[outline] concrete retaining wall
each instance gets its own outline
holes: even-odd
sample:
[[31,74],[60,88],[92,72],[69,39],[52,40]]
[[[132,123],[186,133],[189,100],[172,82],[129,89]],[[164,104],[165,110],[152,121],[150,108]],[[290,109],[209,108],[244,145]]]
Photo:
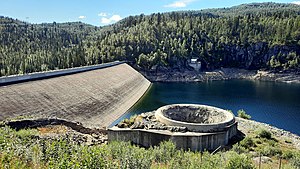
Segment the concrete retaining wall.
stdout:
[[228,131],[210,133],[206,133],[188,132],[184,133],[176,132],[172,132],[165,130],[153,130],[137,129],[123,128],[113,127],[108,129],[108,141],[129,141],[135,144],[142,145],[140,146],[148,147],[152,146],[159,145],[160,142],[170,140],[175,144],[178,149],[197,151],[203,151],[205,150],[212,151],[216,149],[220,146],[227,145],[229,141],[237,132],[237,122],[228,127]]
[[10,76],[0,77],[0,86],[2,85],[27,81],[41,79],[53,77],[65,75],[77,73],[93,70],[102,68],[106,68],[112,66],[113,66],[124,63],[126,62],[114,61],[116,62],[113,62],[101,64],[89,66],[78,67],[66,69],[49,71],[45,72],[41,72],[33,73],[22,75],[16,75]]

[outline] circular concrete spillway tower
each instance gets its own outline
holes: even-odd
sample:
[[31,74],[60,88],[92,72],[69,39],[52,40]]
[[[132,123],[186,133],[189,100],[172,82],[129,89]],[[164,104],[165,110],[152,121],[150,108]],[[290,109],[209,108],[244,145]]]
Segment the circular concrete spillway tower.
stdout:
[[176,104],[164,106],[156,110],[155,115],[156,119],[162,123],[168,126],[175,126],[186,127],[188,132],[181,134],[173,134],[170,138],[176,145],[178,148],[182,148],[186,150],[194,150],[199,151],[208,150],[213,151],[220,147],[228,144],[230,139],[237,134],[237,122],[235,121],[235,117],[231,112],[218,108],[210,106],[205,105],[189,104]]
[[[228,144],[230,139],[237,134],[237,123],[234,116],[231,112],[215,107],[203,105],[189,104],[174,104],[161,107],[154,112],[149,112],[148,116],[145,114],[138,119],[144,119],[141,121],[146,121],[142,126],[149,126],[146,128],[120,128],[116,126],[109,129],[108,132],[108,139],[112,141],[117,140],[128,141],[147,147],[158,145],[160,142],[169,140],[173,142],[178,149],[197,151],[206,151],[204,150],[214,151],[220,147]],[[136,124],[141,124],[139,120]],[[159,127],[154,127],[156,125]]]
[[227,130],[230,125],[235,123],[235,119],[234,115],[230,112],[219,108],[203,105],[189,104],[176,104],[174,105],[170,105],[164,106],[155,111],[155,116],[160,122],[170,126],[177,126],[186,127],[190,131],[208,133],[222,131]]

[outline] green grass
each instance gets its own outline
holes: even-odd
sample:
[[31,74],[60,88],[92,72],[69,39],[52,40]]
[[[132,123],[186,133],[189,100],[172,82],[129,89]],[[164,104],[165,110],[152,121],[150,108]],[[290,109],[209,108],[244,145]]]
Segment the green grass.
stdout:
[[[135,169],[160,168],[188,168],[195,169],[199,168],[208,169],[254,168],[258,166],[253,163],[250,151],[258,149],[264,144],[272,145],[278,148],[278,143],[271,140],[263,140],[259,137],[247,137],[239,144],[234,145],[234,148],[229,151],[223,152],[219,152],[213,155],[208,152],[203,153],[179,150],[177,150],[172,142],[162,142],[159,146],[151,147],[147,149],[125,142],[112,142],[106,145],[96,145],[92,146],[80,145],[67,138],[47,139],[42,139],[37,137],[38,131],[34,129],[16,131],[8,127],[2,127],[0,130],[0,169],[9,168],[32,168],[36,169],[43,168],[87,168],[91,169],[96,168],[131,168]],[[299,164],[298,159],[300,158],[299,151],[292,151],[284,153],[288,163],[284,165],[295,169]],[[256,144],[257,140],[262,140],[261,145]]]

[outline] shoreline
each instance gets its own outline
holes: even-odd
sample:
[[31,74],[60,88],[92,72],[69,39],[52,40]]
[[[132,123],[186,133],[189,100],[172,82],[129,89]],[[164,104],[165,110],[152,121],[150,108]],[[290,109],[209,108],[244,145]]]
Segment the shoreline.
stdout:
[[245,134],[253,132],[258,129],[261,128],[263,128],[269,131],[278,138],[285,139],[291,141],[291,143],[296,149],[300,150],[300,136],[289,131],[282,129],[276,127],[266,123],[260,122],[253,120],[249,120],[238,117],[236,117],[236,119],[238,122],[238,130],[242,131]]
[[222,69],[217,69],[213,71],[200,72],[194,71],[185,71],[181,72],[177,71],[165,72],[152,72],[138,71],[141,73],[148,79],[152,82],[201,82],[210,81],[225,80],[238,79],[255,80],[268,81],[288,83],[295,84],[300,84],[300,74],[295,72],[291,73],[276,73],[269,71],[253,70],[249,70],[233,68],[220,68]]

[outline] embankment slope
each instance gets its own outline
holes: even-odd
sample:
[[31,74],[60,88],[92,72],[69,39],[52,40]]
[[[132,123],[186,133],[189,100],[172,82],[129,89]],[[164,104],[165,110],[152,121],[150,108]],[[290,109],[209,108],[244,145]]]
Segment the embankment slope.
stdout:
[[139,73],[126,64],[121,64],[115,66],[69,75],[46,79],[21,83],[0,87],[0,121],[8,119],[13,119],[23,115],[26,119],[57,118],[71,121],[80,122],[84,127],[95,128],[99,128],[106,127],[123,114],[138,101],[141,96],[147,91],[151,83]]

